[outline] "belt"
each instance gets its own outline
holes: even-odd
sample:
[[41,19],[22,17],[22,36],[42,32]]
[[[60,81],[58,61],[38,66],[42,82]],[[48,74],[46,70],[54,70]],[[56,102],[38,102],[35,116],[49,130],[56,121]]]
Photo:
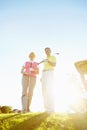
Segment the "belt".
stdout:
[[24,74],[22,75],[24,76],[28,76],[30,75]]
[[51,69],[47,70],[43,70],[43,72],[48,71],[54,70],[55,69]]

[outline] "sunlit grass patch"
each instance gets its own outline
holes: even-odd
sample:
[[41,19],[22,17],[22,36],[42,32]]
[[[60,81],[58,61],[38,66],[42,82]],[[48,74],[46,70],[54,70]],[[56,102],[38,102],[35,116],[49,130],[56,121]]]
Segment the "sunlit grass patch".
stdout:
[[37,113],[27,113],[25,114],[1,114],[1,118],[2,117],[0,121],[0,129],[4,130],[7,129],[5,130],[13,129],[13,127],[18,125],[18,124],[22,123],[26,120],[33,117],[34,116],[39,114]]
[[49,113],[51,114],[43,112],[41,114],[41,112],[39,113],[34,113],[18,114],[1,114],[0,117],[0,130],[87,130],[87,113],[82,114],[74,113],[69,114],[63,113],[64,114],[56,113]]

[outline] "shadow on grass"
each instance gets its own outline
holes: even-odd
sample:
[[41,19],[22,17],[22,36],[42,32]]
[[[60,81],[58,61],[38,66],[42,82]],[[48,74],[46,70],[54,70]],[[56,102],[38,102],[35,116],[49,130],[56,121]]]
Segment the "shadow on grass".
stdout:
[[10,115],[9,113],[8,117],[3,117],[3,119],[0,119],[0,122],[3,123],[5,121],[11,119],[9,118],[13,118],[21,114],[14,114],[10,116]]
[[37,128],[37,126],[38,128],[40,124],[44,121],[45,121],[45,120],[50,114],[43,112],[45,113],[41,113],[30,118],[29,116],[29,119],[28,119],[21,123],[16,125],[16,126],[11,129],[12,130],[33,130]]
[[87,113],[83,113],[85,114],[73,114],[71,117],[71,122],[73,123],[75,130],[87,130]]

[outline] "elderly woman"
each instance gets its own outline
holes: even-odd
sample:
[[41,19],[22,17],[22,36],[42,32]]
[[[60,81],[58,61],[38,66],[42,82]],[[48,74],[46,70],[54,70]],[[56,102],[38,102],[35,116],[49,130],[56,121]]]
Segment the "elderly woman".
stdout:
[[21,70],[22,76],[23,74],[22,79],[22,112],[26,113],[24,112],[30,112],[30,105],[32,100],[33,92],[35,87],[37,74],[39,73],[38,63],[34,61],[36,56],[34,52],[31,52],[29,55],[29,61],[26,61],[23,66]]

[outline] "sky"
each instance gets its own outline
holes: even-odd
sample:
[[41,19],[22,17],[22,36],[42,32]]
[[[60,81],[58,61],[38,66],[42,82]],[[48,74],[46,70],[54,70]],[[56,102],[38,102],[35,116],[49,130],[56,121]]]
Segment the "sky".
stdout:
[[[74,74],[74,73],[78,75],[78,73],[75,68],[74,66],[74,62],[87,59],[87,1],[85,0],[31,0],[14,0],[16,1],[8,0],[0,0],[0,61],[1,59],[0,66],[0,105],[8,105],[13,107],[14,108],[20,108],[21,110],[21,94],[22,90],[21,81],[22,76],[20,72],[22,66],[27,59],[28,61],[28,56],[29,52],[34,51],[37,55],[36,59],[38,62],[44,59],[45,55],[44,50],[45,47],[50,47],[52,50],[53,55],[57,52],[61,54],[57,56],[56,55],[57,60],[57,64],[55,74],[56,72],[56,79],[58,82],[60,77]],[[41,109],[41,106],[37,107],[38,101],[40,105],[43,102],[38,100],[41,98],[41,90],[40,75],[38,75],[37,80],[37,82],[35,92],[36,97],[34,96],[32,108],[32,110],[37,109],[37,110]],[[55,84],[60,86],[57,81]],[[42,69],[42,66],[39,67]],[[61,79],[62,81],[65,79]]]

